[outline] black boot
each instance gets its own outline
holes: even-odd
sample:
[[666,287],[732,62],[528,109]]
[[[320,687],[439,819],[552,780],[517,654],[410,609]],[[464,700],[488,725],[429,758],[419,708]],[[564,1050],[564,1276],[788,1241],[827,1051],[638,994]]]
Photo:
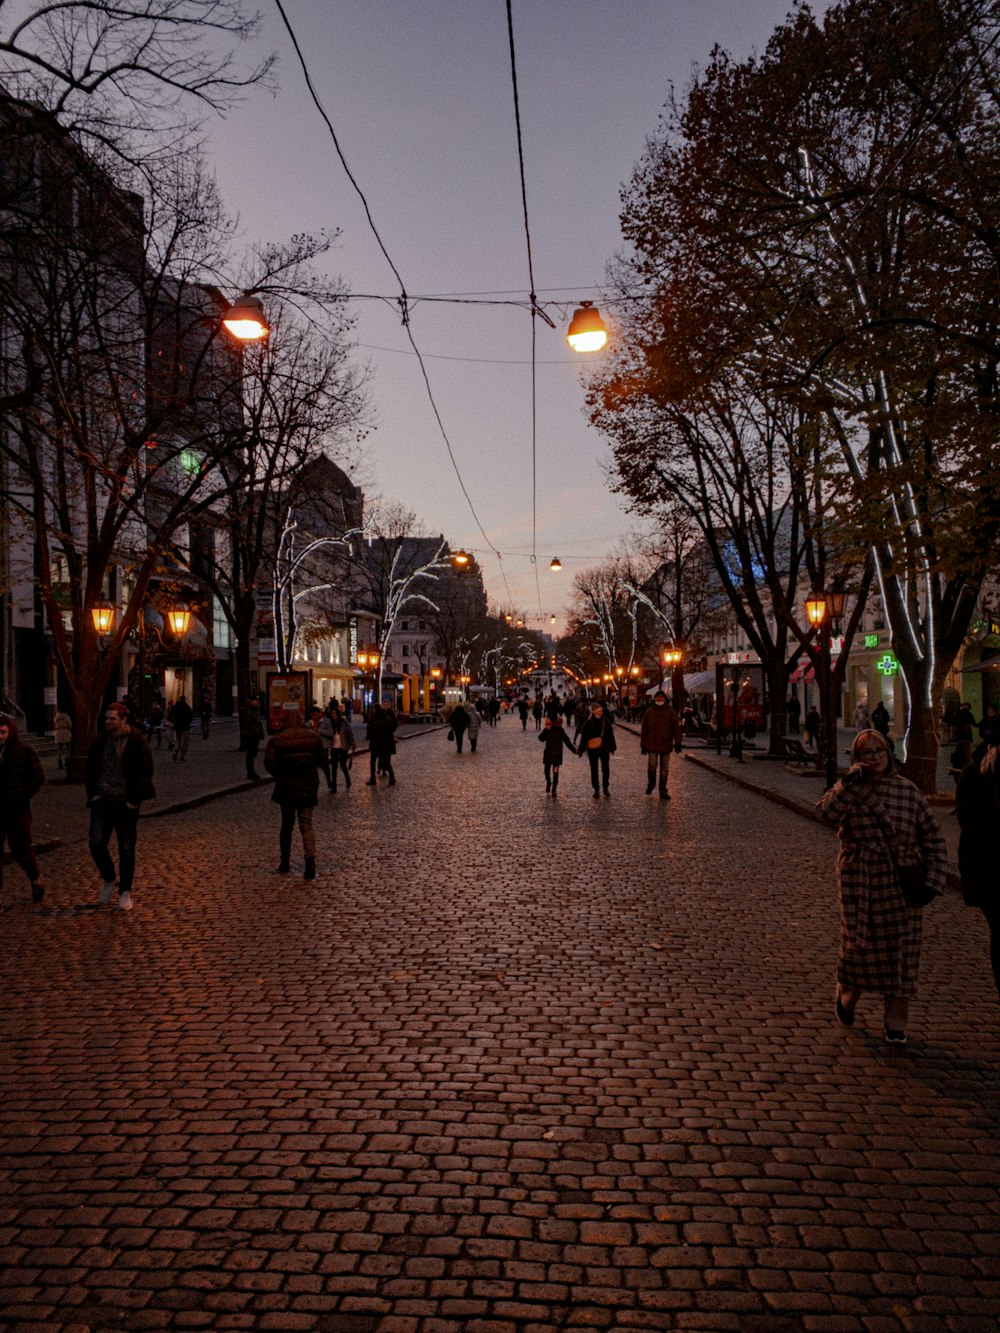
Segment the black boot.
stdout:
[[312,880],[316,878],[316,861],[314,857],[306,857],[303,876],[304,880]]

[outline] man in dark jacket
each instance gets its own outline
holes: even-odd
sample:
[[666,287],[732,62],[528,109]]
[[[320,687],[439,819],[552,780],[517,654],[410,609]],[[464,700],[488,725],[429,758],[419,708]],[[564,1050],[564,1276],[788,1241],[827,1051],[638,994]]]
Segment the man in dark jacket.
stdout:
[[297,819],[302,839],[305,861],[303,878],[310,881],[316,877],[316,844],[312,813],[317,803],[321,769],[329,786],[330,772],[326,749],[321,738],[316,731],[306,726],[299,712],[295,709],[287,711],[282,729],[271,737],[265,751],[264,766],[275,778],[272,800],[279,804],[281,812],[279,839],[280,862],[276,873],[288,874],[293,828]]
[[[0,715],[0,858],[5,846],[9,845],[12,857],[24,871],[30,881],[32,902],[40,903],[44,896],[44,883],[32,841],[31,800],[45,781],[42,765],[34,748],[20,740],[15,722],[7,715]],[[2,884],[2,861],[0,861],[0,884]]]
[[640,744],[642,753],[648,757],[646,795],[652,794],[657,782],[657,773],[659,769],[659,794],[661,799],[670,799],[668,784],[670,757],[672,750],[680,754],[682,733],[680,721],[675,710],[667,701],[665,692],[659,689],[654,696],[653,705],[643,713],[640,731]]
[[448,719],[449,726],[456,744],[456,753],[462,753],[464,736],[469,725],[469,716],[463,703],[458,701]]
[[185,761],[194,714],[190,705],[182,693],[168,711],[168,720],[174,730],[176,741],[176,749],[174,753],[174,760]]
[[394,734],[398,725],[396,714],[391,710],[375,703],[370,712],[365,734],[369,744],[370,777],[366,784],[374,787],[377,783],[377,772],[387,773],[390,786],[395,785],[396,780],[391,758],[396,752]]
[[240,721],[245,749],[245,770],[247,780],[257,780],[259,776],[256,770],[256,761],[260,746],[265,737],[264,730],[259,710],[259,702],[255,699],[249,699],[240,712]]
[[140,802],[154,797],[152,754],[142,733],[130,726],[127,706],[120,702],[108,705],[104,717],[104,733],[96,737],[88,752],[85,768],[85,789],[90,815],[89,844],[92,857],[102,877],[99,901],[102,905],[110,902],[114,894],[116,873],[108,847],[113,832],[116,837],[119,855],[118,880],[118,907],[129,912],[133,907],[132,893]]

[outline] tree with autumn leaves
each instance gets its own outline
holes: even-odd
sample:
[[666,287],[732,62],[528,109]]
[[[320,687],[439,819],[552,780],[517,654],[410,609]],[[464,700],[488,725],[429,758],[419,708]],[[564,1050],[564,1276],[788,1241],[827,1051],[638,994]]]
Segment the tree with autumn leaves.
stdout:
[[[737,598],[763,585],[794,642],[804,634],[792,610],[814,585],[864,594],[866,570],[880,596],[907,691],[907,771],[924,789],[933,790],[944,680],[966,636],[984,576],[996,556],[1000,514],[996,440],[1000,234],[1000,117],[995,4],[980,0],[840,0],[819,21],[798,5],[761,56],[737,63],[718,50],[682,102],[672,103],[623,197],[622,227],[627,247],[613,270],[620,333],[614,360],[591,381],[592,417],[613,442],[620,488],[650,513],[668,497],[685,496],[725,544],[739,543],[760,513],[792,505],[796,522],[783,568],[741,569]],[[762,459],[760,443],[777,422],[781,447]],[[752,514],[726,496],[755,497]],[[714,469],[710,502],[703,482]],[[734,425],[742,438],[734,461]]]

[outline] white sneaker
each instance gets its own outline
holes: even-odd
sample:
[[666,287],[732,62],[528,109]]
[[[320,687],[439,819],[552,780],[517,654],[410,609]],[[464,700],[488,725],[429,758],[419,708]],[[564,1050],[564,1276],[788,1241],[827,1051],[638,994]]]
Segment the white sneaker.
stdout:
[[133,902],[131,892],[126,891],[119,894],[118,905],[120,910],[127,911],[133,910]]
[[99,903],[104,906],[111,901],[115,888],[115,881],[103,883],[99,892]]

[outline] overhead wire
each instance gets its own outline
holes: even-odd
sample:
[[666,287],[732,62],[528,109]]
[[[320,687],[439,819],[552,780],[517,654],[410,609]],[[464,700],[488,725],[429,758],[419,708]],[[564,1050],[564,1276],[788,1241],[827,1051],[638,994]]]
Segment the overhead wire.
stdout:
[[513,25],[512,0],[506,0],[506,8],[515,121],[524,229],[525,233],[530,290],[531,322],[531,463],[532,485],[532,561],[535,567],[536,593],[541,614],[541,597],[537,564],[537,318],[543,318],[552,326],[552,321],[539,306],[534,275],[531,235],[528,212],[523,142],[517,76],[517,67]]
[[[348,165],[335,130],[313,84],[304,55],[281,0],[274,1],[300,65],[309,95],[327,128],[344,171],[362,204],[367,221],[380,249],[400,287],[398,302],[403,326],[419,365],[431,406],[462,493],[484,541],[497,558],[502,579],[509,599],[511,595],[500,553],[488,537],[467,489],[435,399],[426,366],[413,334],[410,319],[410,300],[403,280],[376,227],[366,197]],[[531,297],[533,308],[537,301],[533,291]]]

